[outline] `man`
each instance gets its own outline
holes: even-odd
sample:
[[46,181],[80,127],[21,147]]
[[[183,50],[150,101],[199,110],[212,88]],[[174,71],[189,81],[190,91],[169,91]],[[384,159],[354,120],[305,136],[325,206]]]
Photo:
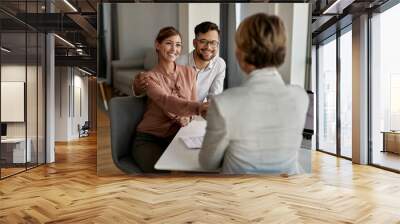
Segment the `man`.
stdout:
[[199,24],[195,27],[195,38],[193,41],[194,50],[188,54],[182,55],[177,61],[178,64],[187,65],[193,67],[197,73],[197,94],[200,103],[211,96],[219,94],[223,91],[223,87],[226,67],[225,61],[221,57],[217,56],[218,52],[220,36],[220,31],[217,25],[214,23],[206,21]]
[[[194,50],[187,54],[181,56],[176,60],[177,64],[185,65],[193,67],[197,73],[197,99],[201,102],[212,96],[219,94],[223,91],[223,87],[226,67],[225,61],[221,57],[217,56],[219,45],[220,31],[217,25],[211,22],[202,22],[195,27],[195,39],[193,39]],[[135,95],[140,95],[146,91],[146,77],[139,75],[136,78],[137,85],[133,85]]]

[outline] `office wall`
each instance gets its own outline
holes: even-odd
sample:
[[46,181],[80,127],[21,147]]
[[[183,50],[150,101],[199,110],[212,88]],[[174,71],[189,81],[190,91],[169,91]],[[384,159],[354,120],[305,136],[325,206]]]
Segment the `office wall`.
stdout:
[[[1,67],[1,81],[17,81],[25,83],[26,91],[24,105],[22,108],[22,112],[26,118],[23,122],[7,122],[7,138],[25,138],[25,136],[29,139],[28,143],[30,144],[30,163],[27,164],[28,167],[35,166],[36,163],[44,163],[44,152],[45,148],[44,139],[45,132],[44,131],[44,91],[45,93],[42,66],[27,64],[29,65],[13,64],[3,64]],[[11,108],[4,107],[0,110],[10,110]],[[1,97],[7,97],[6,95]],[[12,113],[12,111],[7,111]]]
[[[11,65],[1,65],[1,81],[16,81],[25,82],[27,86],[27,106],[28,138],[30,133],[36,133],[36,127],[37,115],[36,111],[38,106],[41,107],[43,106],[41,101],[38,101],[42,104],[38,105],[36,89],[37,82],[36,77],[36,66],[29,66],[14,64],[15,65],[9,64]],[[10,122],[7,126],[7,137],[25,137],[25,122]],[[26,82],[25,77],[27,73],[28,82]],[[7,108],[2,108],[2,110],[7,110]]]
[[55,74],[55,91],[55,141],[67,141],[79,138],[78,127],[78,123],[81,127],[88,119],[88,108],[89,104],[88,99],[88,77],[83,75],[80,71],[75,68],[69,67],[56,67]]
[[190,52],[194,49],[193,44],[193,40],[195,37],[194,30],[195,26],[202,22],[206,21],[210,21],[220,26],[220,3],[183,3],[179,5],[179,30],[182,34],[183,44],[182,54]]
[[132,58],[142,58],[144,55],[144,50],[147,48],[154,48],[154,40],[160,28],[167,26],[173,26],[178,28],[178,3],[142,4],[119,3],[117,6],[118,35],[119,59]]
[[[308,29],[310,24],[309,11],[309,4],[297,3],[299,4],[273,3],[266,4],[256,3],[251,3],[249,4],[236,4],[236,17],[242,20],[248,16],[260,12],[278,15],[283,21],[286,29],[287,37],[287,51],[285,61],[278,69],[286,83],[299,85],[304,87],[306,68],[308,55],[307,54],[307,46],[311,44],[307,42]],[[234,86],[241,82],[244,78],[239,74],[235,74],[231,74],[229,82]]]

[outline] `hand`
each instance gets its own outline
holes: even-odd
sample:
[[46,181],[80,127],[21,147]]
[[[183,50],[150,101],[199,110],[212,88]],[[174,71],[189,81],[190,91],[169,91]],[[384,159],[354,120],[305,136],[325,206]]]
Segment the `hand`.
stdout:
[[189,124],[190,122],[190,117],[178,117],[175,119],[180,126],[183,127]]
[[199,110],[199,114],[204,118],[206,117],[208,108],[209,106],[209,102],[204,102],[206,103],[202,103],[200,106]]
[[148,75],[146,73],[142,72],[140,72],[136,77],[134,81],[135,92],[140,94],[146,92],[148,85]]

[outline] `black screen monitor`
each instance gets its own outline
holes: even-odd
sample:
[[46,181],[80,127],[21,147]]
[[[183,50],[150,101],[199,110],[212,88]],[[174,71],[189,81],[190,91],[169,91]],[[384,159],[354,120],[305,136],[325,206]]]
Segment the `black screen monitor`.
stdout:
[[7,136],[7,124],[3,123],[1,123],[1,136]]

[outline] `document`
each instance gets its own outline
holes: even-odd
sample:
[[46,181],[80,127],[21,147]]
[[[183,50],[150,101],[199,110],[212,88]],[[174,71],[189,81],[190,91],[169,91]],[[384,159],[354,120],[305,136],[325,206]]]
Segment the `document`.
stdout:
[[190,136],[186,137],[180,137],[188,149],[199,149],[201,148],[204,136]]

